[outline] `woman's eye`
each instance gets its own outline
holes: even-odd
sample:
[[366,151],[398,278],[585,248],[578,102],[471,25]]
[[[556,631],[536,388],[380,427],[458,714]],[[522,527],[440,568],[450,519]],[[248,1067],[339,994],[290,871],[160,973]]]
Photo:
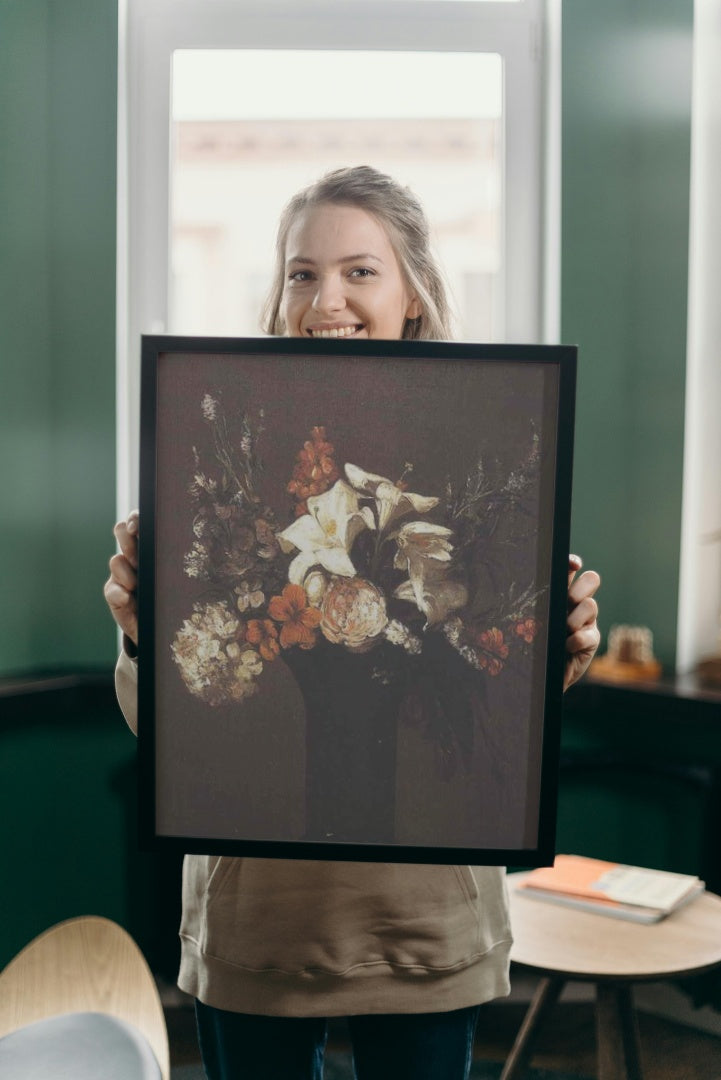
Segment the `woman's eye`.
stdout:
[[350,275],[352,277],[361,278],[365,278],[369,277],[374,276],[374,272],[372,269],[365,267],[358,267],[351,270]]
[[300,283],[304,283],[311,280],[311,273],[307,270],[300,270],[289,273],[289,281]]

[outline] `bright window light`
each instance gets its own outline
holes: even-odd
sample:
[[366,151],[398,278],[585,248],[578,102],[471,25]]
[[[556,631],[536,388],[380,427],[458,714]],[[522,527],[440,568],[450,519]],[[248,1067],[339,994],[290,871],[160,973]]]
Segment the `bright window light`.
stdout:
[[301,118],[405,118],[486,117],[499,118],[502,114],[501,57],[490,53],[418,53],[390,51],[178,50],[174,52],[172,106],[174,121],[205,120]]

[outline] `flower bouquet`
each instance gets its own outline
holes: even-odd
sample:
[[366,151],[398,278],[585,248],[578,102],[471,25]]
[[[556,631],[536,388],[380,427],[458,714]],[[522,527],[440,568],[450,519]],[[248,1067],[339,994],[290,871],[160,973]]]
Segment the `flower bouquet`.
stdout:
[[[539,447],[533,429],[519,466],[509,473],[482,459],[460,485],[448,480],[441,494],[416,493],[414,462],[402,462],[396,478],[383,476],[340,458],[324,426],[314,426],[288,471],[288,519],[281,523],[262,495],[262,464],[258,450],[263,438],[263,414],[239,417],[232,428],[218,394],[207,392],[200,403],[203,418],[211,432],[214,461],[206,464],[194,447],[194,474],[188,490],[192,512],[193,541],[184,558],[184,573],[199,586],[193,609],[174,635],[171,651],[187,690],[210,706],[240,702],[257,692],[263,670],[284,659],[302,687],[305,668],[317,684],[336,662],[341,665],[346,695],[354,668],[377,685],[394,689],[396,714],[420,723],[439,748],[447,769],[468,737],[468,720],[482,708],[482,680],[499,678],[515,660],[527,653],[539,630],[532,566],[523,583],[507,578],[512,554],[523,548],[535,528],[529,508],[537,494]],[[470,689],[464,717],[457,684],[464,672]]]

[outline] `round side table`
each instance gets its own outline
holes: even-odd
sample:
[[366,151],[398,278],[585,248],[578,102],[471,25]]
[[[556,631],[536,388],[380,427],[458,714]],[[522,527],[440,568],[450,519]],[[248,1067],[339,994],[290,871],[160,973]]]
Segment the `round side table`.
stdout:
[[525,873],[508,874],[512,929],[514,937],[510,960],[542,976],[501,1076],[501,1080],[520,1080],[530,1060],[536,1034],[567,981],[593,982],[596,989],[596,1021],[599,1080],[642,1080],[636,1019],[633,1008],[632,984],[693,975],[721,966],[721,898],[707,891],[656,924],[643,924],[578,910],[525,896],[517,888]]

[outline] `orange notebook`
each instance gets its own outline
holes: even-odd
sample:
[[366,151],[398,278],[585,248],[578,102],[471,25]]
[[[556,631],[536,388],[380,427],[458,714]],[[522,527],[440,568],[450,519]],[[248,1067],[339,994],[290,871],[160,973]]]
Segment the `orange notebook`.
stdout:
[[557,855],[554,867],[544,867],[531,871],[519,886],[528,896],[574,907],[646,922],[657,921],[703,891],[705,885],[696,876],[673,873],[572,855]]

